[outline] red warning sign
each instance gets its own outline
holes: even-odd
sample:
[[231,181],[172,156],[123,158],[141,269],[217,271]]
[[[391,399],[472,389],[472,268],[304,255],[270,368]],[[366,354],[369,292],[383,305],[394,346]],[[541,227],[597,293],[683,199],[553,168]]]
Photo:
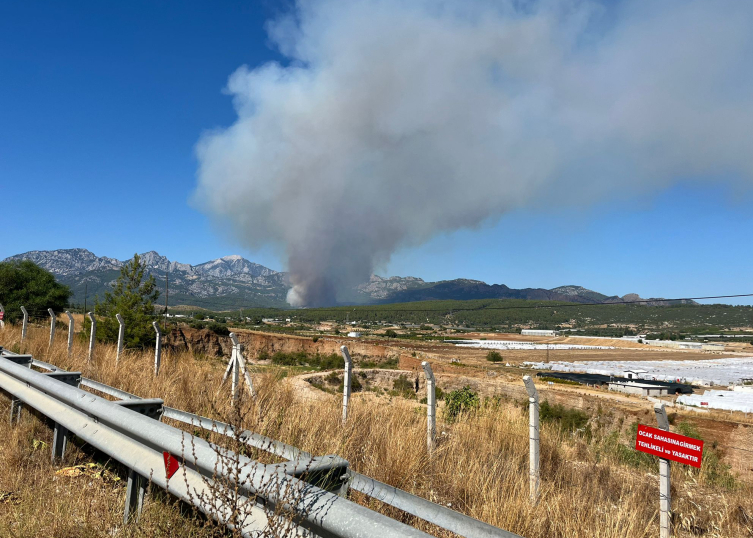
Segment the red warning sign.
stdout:
[[643,425],[639,425],[636,437],[636,450],[670,460],[700,468],[702,459],[703,447],[703,441],[663,430]]
[[167,478],[170,479],[178,470],[180,466],[178,459],[173,456],[166,451],[163,452],[164,462],[166,473]]

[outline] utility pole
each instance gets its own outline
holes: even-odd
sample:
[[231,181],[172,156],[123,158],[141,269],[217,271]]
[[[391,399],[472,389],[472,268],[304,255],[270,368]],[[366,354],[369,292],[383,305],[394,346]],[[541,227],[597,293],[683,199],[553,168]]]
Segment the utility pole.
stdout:
[[[163,333],[167,333],[167,328],[166,326],[168,309],[169,289],[169,267],[166,273],[165,303],[165,307],[163,325]],[[158,365],[157,368],[158,370]]]

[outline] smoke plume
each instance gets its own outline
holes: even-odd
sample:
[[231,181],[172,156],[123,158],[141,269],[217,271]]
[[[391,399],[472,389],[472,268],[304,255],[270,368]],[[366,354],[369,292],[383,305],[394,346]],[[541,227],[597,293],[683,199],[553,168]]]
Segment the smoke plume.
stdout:
[[243,66],[230,76],[227,88],[239,117],[231,127],[204,134],[197,147],[199,166],[196,199],[207,212],[230,224],[241,242],[252,249],[268,242],[284,246],[292,285],[289,303],[312,306],[336,303],[339,291],[364,281],[399,248],[423,243],[437,233],[481,225],[513,209],[552,204],[590,204],[604,199],[648,195],[680,179],[723,179],[746,184],[753,178],[753,31],[753,2],[719,0],[650,2],[629,0],[619,2],[450,0],[300,0],[291,13],[267,25],[271,42],[287,60],[254,67]]

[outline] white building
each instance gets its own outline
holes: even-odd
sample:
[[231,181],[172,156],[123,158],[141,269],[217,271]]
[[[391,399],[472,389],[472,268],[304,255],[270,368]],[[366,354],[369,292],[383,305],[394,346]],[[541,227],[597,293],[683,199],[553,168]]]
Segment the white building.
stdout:
[[543,336],[552,337],[559,336],[560,332],[559,331],[551,330],[527,329],[521,330],[521,335],[530,336]]
[[630,370],[626,370],[623,374],[624,377],[628,379],[637,379],[641,378],[641,376],[648,373],[648,371],[647,370],[637,369],[634,369]]
[[652,396],[662,396],[668,394],[668,388],[665,386],[655,385],[648,383],[624,382],[610,382],[608,385],[609,390],[630,394],[638,395],[643,397]]
[[348,337],[356,338],[361,337],[361,333],[359,332],[352,331],[347,334]]

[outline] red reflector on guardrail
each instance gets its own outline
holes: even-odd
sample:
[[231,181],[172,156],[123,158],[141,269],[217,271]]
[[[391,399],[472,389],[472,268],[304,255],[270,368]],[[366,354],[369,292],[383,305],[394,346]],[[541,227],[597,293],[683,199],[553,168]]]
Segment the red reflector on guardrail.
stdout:
[[180,466],[178,459],[173,456],[165,451],[163,454],[166,473],[168,479],[172,477],[178,470]]

